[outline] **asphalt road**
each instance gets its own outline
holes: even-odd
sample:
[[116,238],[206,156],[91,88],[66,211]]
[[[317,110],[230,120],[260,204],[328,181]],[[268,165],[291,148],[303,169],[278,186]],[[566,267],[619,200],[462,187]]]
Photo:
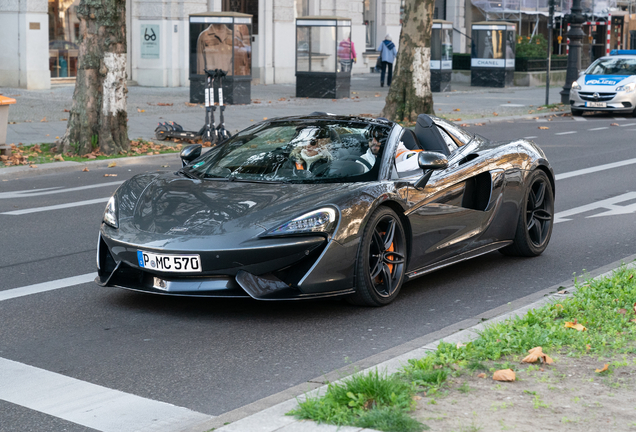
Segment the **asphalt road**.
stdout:
[[[545,150],[557,174],[556,209],[560,222],[555,225],[550,245],[544,254],[534,259],[508,258],[496,252],[439,271],[406,284],[396,302],[385,308],[358,308],[341,301],[271,303],[248,300],[177,299],[102,288],[90,282],[4,300],[1,296],[14,289],[95,272],[95,244],[105,201],[123,179],[147,170],[177,168],[177,159],[166,168],[154,163],[28,178],[0,182],[0,383],[11,379],[11,374],[24,373],[24,387],[35,386],[45,378],[76,379],[74,385],[92,384],[150,400],[164,402],[210,416],[219,415],[284,390],[319,378],[324,374],[543,289],[636,253],[633,241],[636,236],[636,178],[633,174],[636,163],[636,119],[604,116],[578,120],[557,117],[551,121],[528,120],[472,126],[468,129],[495,140],[529,136]],[[74,419],[47,407],[45,399],[56,400],[67,390],[51,387],[40,402],[18,397],[0,385],[0,431],[24,430],[55,431],[105,430],[124,430]],[[599,166],[632,160],[632,164],[595,170]],[[99,203],[69,207],[72,203],[100,199]],[[564,174],[587,169],[571,178]],[[73,187],[98,186],[73,191]],[[106,172],[118,177],[103,177]]]

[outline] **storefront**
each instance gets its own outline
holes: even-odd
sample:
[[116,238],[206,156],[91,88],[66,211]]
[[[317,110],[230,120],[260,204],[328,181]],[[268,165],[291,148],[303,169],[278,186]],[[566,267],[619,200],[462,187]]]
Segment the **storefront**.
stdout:
[[77,75],[79,48],[79,19],[76,12],[80,0],[48,0],[49,34],[49,66],[51,79],[76,77]]

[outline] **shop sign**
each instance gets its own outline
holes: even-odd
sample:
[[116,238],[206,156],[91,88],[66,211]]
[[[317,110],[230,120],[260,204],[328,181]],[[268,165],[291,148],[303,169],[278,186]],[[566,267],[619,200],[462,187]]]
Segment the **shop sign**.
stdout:
[[141,24],[141,59],[160,59],[160,26],[155,24]]

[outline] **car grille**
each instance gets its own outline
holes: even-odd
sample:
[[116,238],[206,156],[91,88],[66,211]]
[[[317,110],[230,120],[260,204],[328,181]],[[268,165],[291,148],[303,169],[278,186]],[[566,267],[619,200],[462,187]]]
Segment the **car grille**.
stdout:
[[594,98],[594,92],[579,92],[579,95],[583,100],[588,101],[598,102],[609,101],[613,99],[615,97],[616,93],[598,93],[598,98]]

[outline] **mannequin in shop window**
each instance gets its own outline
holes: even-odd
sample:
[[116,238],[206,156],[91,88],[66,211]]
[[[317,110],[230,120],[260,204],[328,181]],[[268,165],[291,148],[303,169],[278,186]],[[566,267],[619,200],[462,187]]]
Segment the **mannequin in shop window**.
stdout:
[[203,75],[206,69],[210,70],[215,69],[221,69],[228,72],[228,76],[232,74],[231,70],[233,45],[232,30],[223,24],[211,24],[208,28],[202,31],[199,35],[197,41],[197,73]]

